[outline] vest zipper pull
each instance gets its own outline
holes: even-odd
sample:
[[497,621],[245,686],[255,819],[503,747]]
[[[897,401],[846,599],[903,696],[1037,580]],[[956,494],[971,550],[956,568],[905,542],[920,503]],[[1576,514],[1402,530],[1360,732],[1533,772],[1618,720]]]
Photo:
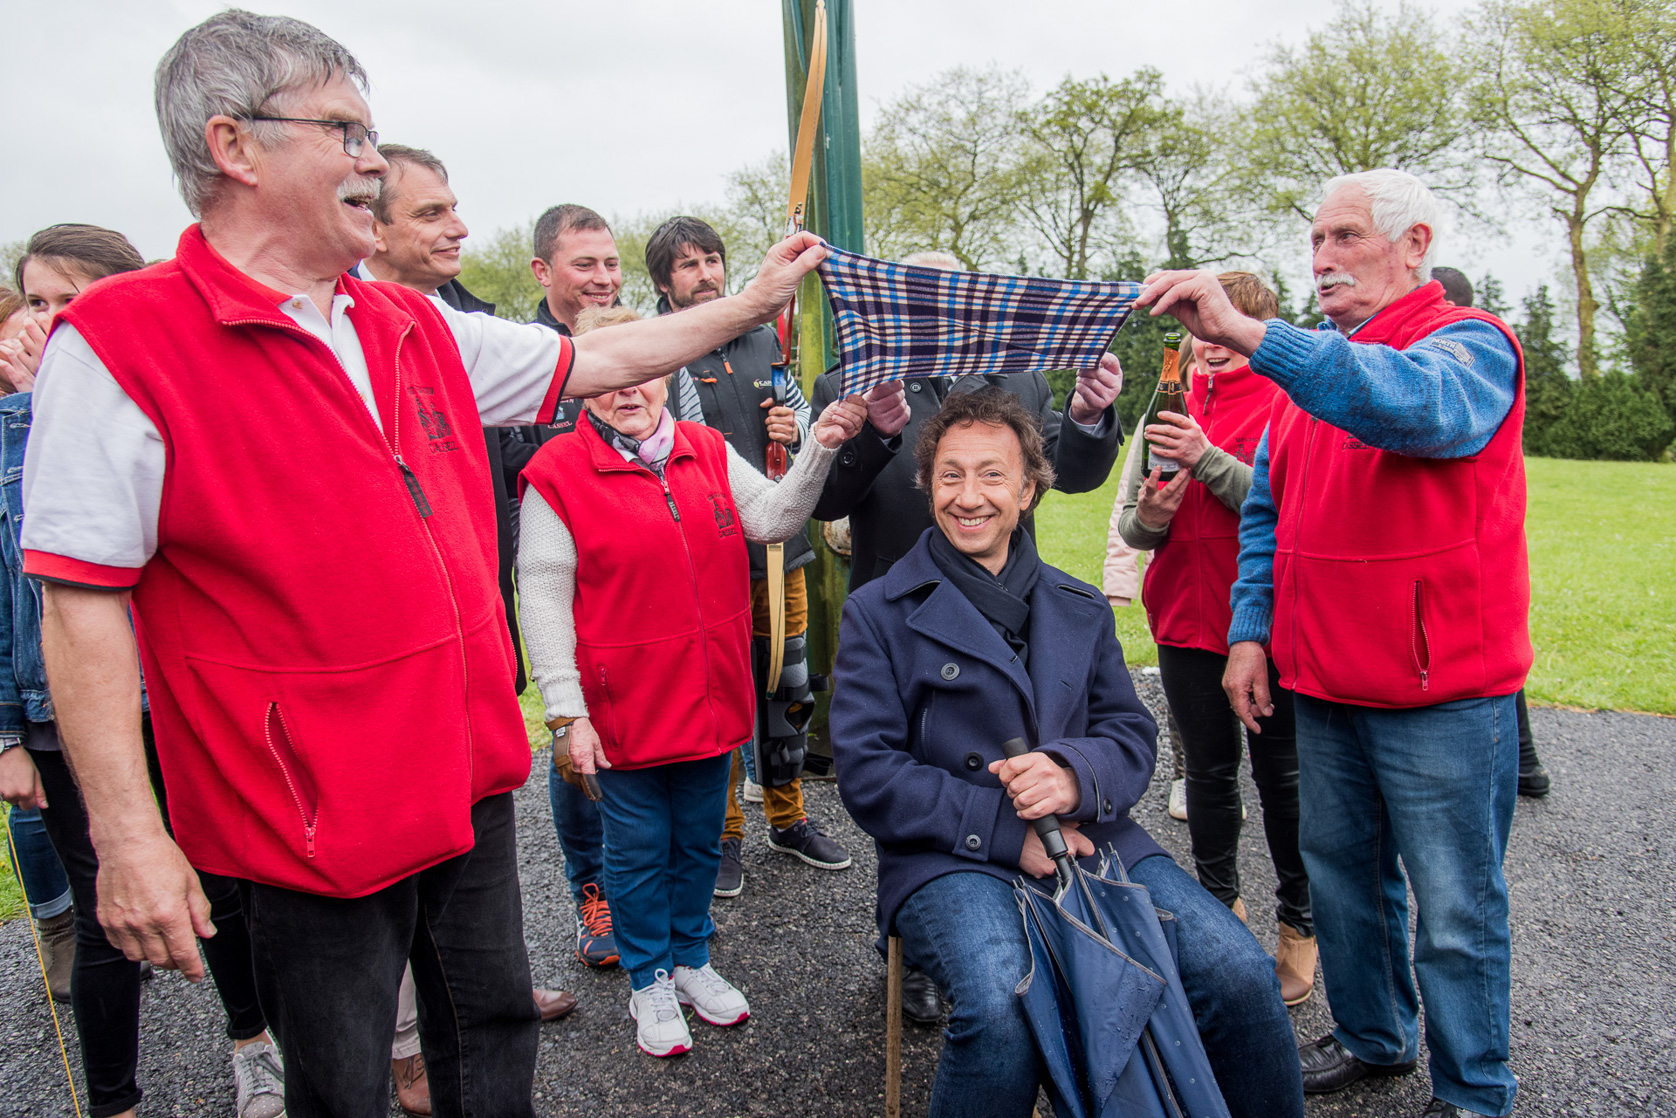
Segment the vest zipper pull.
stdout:
[[423,518],[429,518],[433,513],[432,508],[416,475],[405,462],[400,455],[396,453],[395,461],[403,474],[405,483],[418,513]]
[[679,522],[682,520],[676,504],[668,487],[667,480],[663,480],[663,487],[667,505],[675,522]]

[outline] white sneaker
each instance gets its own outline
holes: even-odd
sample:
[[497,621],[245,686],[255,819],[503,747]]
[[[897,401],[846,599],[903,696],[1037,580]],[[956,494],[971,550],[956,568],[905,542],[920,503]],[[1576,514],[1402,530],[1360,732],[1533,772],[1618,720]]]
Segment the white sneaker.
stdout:
[[745,1021],[750,1015],[749,1005],[743,994],[720,976],[710,965],[695,969],[678,965],[674,969],[673,984],[677,997],[682,1004],[691,1004],[701,1019],[718,1026],[730,1026]]
[[640,1049],[650,1055],[661,1058],[685,1053],[691,1050],[692,1040],[673,982],[668,973],[659,969],[651,985],[631,992],[629,1011],[637,1023],[637,1042]]
[[268,1042],[258,1042],[236,1049],[232,1059],[235,1082],[237,1118],[279,1118],[285,1113],[284,1076],[281,1058],[274,1045]]
[[744,801],[759,804],[764,802],[763,786],[746,776],[742,783],[742,797]]
[[1188,817],[1185,790],[1185,778],[1171,781],[1168,802],[1168,813],[1171,818],[1185,821]]

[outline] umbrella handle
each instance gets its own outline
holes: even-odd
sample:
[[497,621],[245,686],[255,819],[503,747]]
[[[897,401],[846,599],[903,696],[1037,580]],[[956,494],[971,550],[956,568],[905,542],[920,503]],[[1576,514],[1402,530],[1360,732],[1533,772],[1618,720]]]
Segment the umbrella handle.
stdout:
[[[1044,851],[1056,863],[1059,878],[1063,883],[1071,878],[1071,857],[1057,815],[1048,814],[1031,822],[1043,845]],[[1003,742],[1001,748],[1007,758],[1016,758],[1031,751],[1028,742],[1021,738],[1012,738]]]

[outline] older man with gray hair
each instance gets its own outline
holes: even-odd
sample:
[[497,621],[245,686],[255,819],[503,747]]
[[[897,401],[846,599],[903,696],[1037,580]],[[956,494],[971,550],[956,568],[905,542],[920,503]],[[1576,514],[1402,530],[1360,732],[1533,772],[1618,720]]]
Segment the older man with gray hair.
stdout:
[[[196,223],[184,232],[174,260],[90,287],[57,320],[42,360],[24,484],[30,515],[23,537],[26,571],[44,582],[44,650],[62,737],[81,784],[100,861],[98,917],[125,953],[202,978],[194,934],[215,934],[194,867],[242,880],[262,1005],[284,1049],[290,1118],[384,1115],[398,980],[410,960],[436,1114],[530,1116],[538,1020],[523,937],[511,791],[527,781],[531,755],[514,690],[512,649],[496,585],[496,532],[480,426],[546,420],[564,395],[589,396],[665,374],[774,315],[825,251],[806,233],[778,244],[746,291],[683,314],[576,338],[446,307],[409,288],[344,274],[374,250],[373,200],[383,172],[360,63],[342,46],[305,22],[230,10],[186,32],[159,64],[155,95],[166,148]],[[139,720],[142,661],[179,847],[163,829],[147,777]]]
[[[1329,180],[1311,228],[1316,289],[1327,322],[1316,333],[1240,315],[1210,272],[1166,272],[1150,277],[1139,302],[1177,317],[1195,335],[1250,356],[1252,370],[1280,384],[1291,400],[1273,416],[1257,453],[1253,486],[1243,507],[1225,686],[1236,714],[1256,733],[1255,715],[1271,712],[1263,647],[1270,644],[1284,685],[1296,692],[1301,812],[1300,844],[1310,877],[1324,979],[1337,1028],[1299,1050],[1306,1093],[1334,1092],[1364,1077],[1408,1074],[1418,1063],[1418,1006],[1424,998],[1432,1093],[1426,1116],[1507,1115],[1517,1087],[1509,1067],[1510,951],[1507,886],[1501,870],[1517,789],[1518,753],[1514,699],[1531,665],[1523,458],[1524,370],[1520,347],[1507,325],[1486,312],[1450,305],[1429,270],[1442,208],[1422,182],[1398,170],[1376,170]],[[1419,921],[1411,977],[1406,895],[1413,888]]]

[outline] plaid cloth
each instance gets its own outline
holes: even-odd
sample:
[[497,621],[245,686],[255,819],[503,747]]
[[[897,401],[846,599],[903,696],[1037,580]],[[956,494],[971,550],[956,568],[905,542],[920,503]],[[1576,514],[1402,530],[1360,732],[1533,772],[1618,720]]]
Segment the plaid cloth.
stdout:
[[819,271],[835,320],[843,392],[850,395],[894,379],[1093,368],[1098,365],[1142,288],[1128,281],[1107,283],[949,271],[876,260],[830,246]]

